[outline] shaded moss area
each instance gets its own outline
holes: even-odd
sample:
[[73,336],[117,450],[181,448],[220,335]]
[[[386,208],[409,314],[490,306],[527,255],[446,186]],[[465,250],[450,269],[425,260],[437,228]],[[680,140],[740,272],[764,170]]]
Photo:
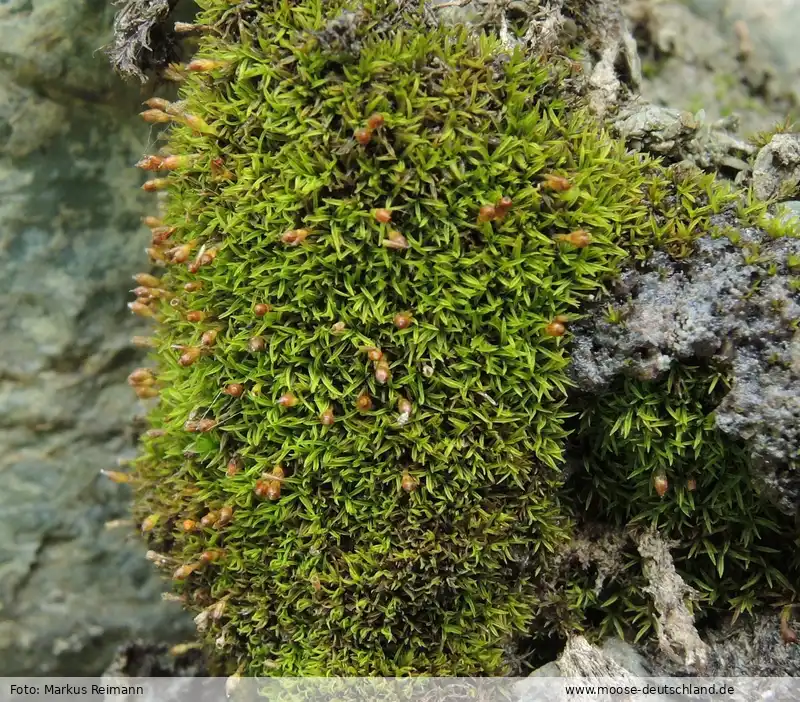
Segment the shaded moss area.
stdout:
[[[583,520],[615,525],[634,533],[652,529],[674,544],[672,555],[679,573],[697,593],[696,606],[701,617],[732,612],[735,616],[792,601],[799,563],[794,556],[797,533],[795,518],[782,514],[760,489],[752,473],[747,449],[718,430],[713,412],[728,392],[728,369],[713,363],[701,365],[687,363],[675,366],[658,382],[620,378],[606,392],[583,403],[574,451],[583,465],[571,478],[568,487]],[[641,571],[641,559],[632,543],[620,547],[620,567],[599,589],[594,587],[597,571],[592,569],[581,579],[586,607],[595,611],[599,633],[616,633],[638,640],[652,634],[656,618]]]
[[[564,489],[562,467],[570,428],[568,329],[625,261],[644,261],[657,246],[680,258],[732,197],[709,178],[666,169],[609,137],[581,108],[571,56],[527,57],[518,49],[505,53],[497,38],[432,25],[415,5],[390,2],[207,2],[199,22],[210,26],[182,90],[183,103],[171,105],[170,153],[181,157],[168,177],[149,186],[169,193],[163,224],[172,230],[152,253],[168,265],[159,292],[146,305],[159,320],[156,337],[160,399],[136,469],[138,510],[159,563],[174,571],[178,591],[200,612],[200,626],[232,672],[260,675],[504,674],[516,638],[554,640],[583,626],[590,603],[583,583],[564,577],[564,555],[573,531],[575,491]],[[608,431],[622,394],[583,419],[592,450],[614,469],[597,478],[598,513],[619,503],[607,481],[628,476],[639,449]],[[629,518],[658,520],[722,548],[726,537],[740,549],[751,524],[721,538],[698,516],[677,519],[675,506],[655,501],[640,477],[630,485]],[[697,481],[713,480],[727,458],[716,453],[716,438],[694,427],[698,391],[689,371],[689,391],[681,440],[639,432],[656,449],[683,456],[699,439],[715,461]],[[739,505],[735,487],[727,486],[723,504]],[[669,411],[658,404],[653,421],[664,422]]]

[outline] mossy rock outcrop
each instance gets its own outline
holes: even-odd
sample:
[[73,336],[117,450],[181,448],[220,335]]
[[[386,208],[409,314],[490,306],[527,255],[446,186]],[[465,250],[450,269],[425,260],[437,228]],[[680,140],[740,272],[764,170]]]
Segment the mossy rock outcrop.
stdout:
[[[736,211],[739,197],[707,176],[632,153],[608,135],[584,106],[581,67],[568,49],[539,54],[493,35],[435,23],[424,3],[206,0],[198,19],[199,51],[189,65],[169,70],[184,77],[180,103],[152,100],[146,120],[172,123],[164,152],[142,161],[143,168],[166,171],[144,187],[165,194],[163,211],[151,217],[153,261],[167,270],[160,280],[142,274],[134,312],[156,318],[155,369],[135,371],[130,380],[142,398],[158,398],[131,478],[137,490],[136,510],[157,562],[168,568],[227,672],[273,675],[506,674],[525,647],[583,630],[646,635],[658,617],[648,602],[640,561],[622,548],[620,566],[600,589],[589,571],[574,566],[573,534],[589,517],[624,527],[658,527],[668,539],[685,536],[715,546],[691,550],[679,567],[704,579],[708,607],[749,609],[751,588],[768,580],[777,597],[789,598],[796,566],[772,555],[796,536],[789,525],[768,520],[769,504],[749,478],[746,455],[714,433],[711,398],[725,390],[724,369],[679,367],[663,382],[630,381],[583,408],[571,400],[570,349],[571,329],[596,308],[621,270],[646,266],[656,252],[677,262],[691,255],[697,238],[715,231],[711,218]],[[726,519],[758,525],[736,542],[737,577],[702,560],[716,557]],[[667,486],[676,460],[681,475],[703,490],[721,470],[738,486],[710,504]],[[579,446],[584,464],[565,472],[567,449]],[[642,408],[628,419],[619,404]]]

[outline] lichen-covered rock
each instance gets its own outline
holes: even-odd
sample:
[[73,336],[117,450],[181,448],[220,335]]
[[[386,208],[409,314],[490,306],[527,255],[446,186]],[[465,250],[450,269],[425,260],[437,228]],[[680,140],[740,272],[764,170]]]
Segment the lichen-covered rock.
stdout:
[[111,10],[99,11],[98,2],[12,2],[0,3],[0,45],[4,54],[0,75],[0,247],[0,331],[3,352],[0,358],[0,589],[0,676],[99,674],[119,644],[134,635],[154,634],[170,639],[186,629],[181,611],[160,601],[160,585],[151,575],[141,547],[125,538],[125,529],[106,530],[105,522],[127,517],[128,494],[111,488],[98,471],[115,467],[117,457],[131,454],[134,416],[141,411],[130,398],[125,379],[136,353],[128,338],[140,326],[132,323],[124,308],[131,275],[144,257],[139,228],[138,175],[130,166],[147,142],[142,133],[133,130],[128,114],[138,101],[138,95],[123,91],[96,50],[111,25]]

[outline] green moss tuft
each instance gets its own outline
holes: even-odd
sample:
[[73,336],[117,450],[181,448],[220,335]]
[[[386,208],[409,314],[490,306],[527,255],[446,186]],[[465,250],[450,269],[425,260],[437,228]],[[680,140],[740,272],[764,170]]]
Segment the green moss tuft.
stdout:
[[[354,2],[205,2],[198,59],[181,90],[184,102],[165,107],[175,126],[168,132],[171,174],[148,188],[167,190],[167,208],[153,257],[169,262],[160,293],[141,303],[158,318],[156,383],[141,381],[161,394],[136,467],[137,509],[158,562],[175,572],[176,588],[200,615],[201,627],[232,670],[251,675],[496,674],[507,671],[506,649],[515,636],[565,634],[581,626],[589,601],[583,588],[559,581],[560,553],[571,537],[573,507],[560,475],[571,410],[566,406],[569,326],[625,261],[646,259],[656,246],[682,257],[731,197],[706,176],[667,170],[645,156],[626,154],[568,95],[571,59],[503,55],[498,39],[453,28],[432,28],[414,11],[383,0],[366,1],[333,47],[324,29]],[[680,479],[693,475],[726,505],[751,506],[736,477],[740,460],[697,415],[709,374],[688,370],[686,398],[651,407],[617,427],[607,424],[638,391],[631,386],[583,419],[594,453],[614,469],[593,478],[592,508],[699,539],[691,554],[716,580],[733,577],[756,530],[772,529],[756,509],[732,530],[719,534],[721,507],[680,492],[681,503],[658,501],[649,485],[654,462],[668,466],[671,456],[711,456],[702,469],[680,465]],[[726,571],[716,573],[712,554],[725,551]],[[590,234],[588,242],[560,238],[578,230]],[[390,210],[391,222],[379,222],[376,209]],[[646,423],[672,427],[661,436]],[[565,189],[544,175],[566,178]],[[641,451],[649,462],[632,468]]]

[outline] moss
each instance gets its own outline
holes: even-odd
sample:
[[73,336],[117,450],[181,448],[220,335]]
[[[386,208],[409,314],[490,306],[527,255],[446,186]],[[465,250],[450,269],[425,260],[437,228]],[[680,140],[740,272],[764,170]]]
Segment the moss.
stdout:
[[[629,530],[654,529],[676,545],[673,554],[678,571],[699,594],[699,607],[705,614],[733,612],[736,617],[763,605],[779,603],[792,596],[800,562],[787,559],[797,535],[795,520],[780,513],[752,480],[748,452],[717,429],[713,411],[728,391],[728,370],[714,363],[703,366],[687,364],[674,367],[663,380],[648,382],[622,378],[606,392],[583,405],[575,450],[584,468],[572,477],[575,502],[582,505],[584,519],[614,523]],[[637,556],[631,548],[629,574],[607,587],[593,605],[603,611],[603,628],[614,626],[622,633],[643,637],[652,627],[652,606],[642,595],[643,584]]]
[[[137,507],[156,561],[173,572],[176,586],[227,670],[253,675],[496,674],[508,671],[507,648],[524,634],[543,641],[582,628],[591,606],[614,612],[613,602],[593,602],[586,583],[562,581],[562,557],[587,488],[564,487],[562,469],[573,410],[567,405],[569,327],[625,262],[641,261],[659,247],[680,258],[733,196],[704,175],[667,169],[643,155],[632,155],[594,123],[575,97],[570,56],[527,57],[518,49],[505,55],[496,37],[428,25],[415,4],[310,0],[237,3],[205,0],[198,23],[214,28],[202,33],[196,71],[187,71],[180,104],[159,105],[174,123],[169,132],[170,174],[146,186],[168,194],[151,255],[167,264],[164,277],[134,308],[156,317],[156,376],[139,375],[134,383],[141,396],[159,394],[135,469]],[[634,391],[601,400],[582,430],[610,472],[599,476],[590,508],[623,521],[665,524],[678,535],[702,540],[684,559],[702,561],[729,543],[724,574],[703,563],[715,583],[742,570],[731,550],[746,552],[757,512],[727,535],[719,533],[721,507],[696,508],[655,499],[646,470],[630,466],[639,451],[656,451],[660,464],[692,453],[698,440],[715,460],[697,475],[702,486],[723,477],[723,504],[739,505],[739,460],[696,414],[709,374],[687,370],[688,395],[672,407],[659,387],[651,419],[613,420]],[[642,617],[636,609],[619,613],[621,630]],[[634,577],[626,586],[639,607],[646,605]],[[694,474],[688,458],[679,475]]]

